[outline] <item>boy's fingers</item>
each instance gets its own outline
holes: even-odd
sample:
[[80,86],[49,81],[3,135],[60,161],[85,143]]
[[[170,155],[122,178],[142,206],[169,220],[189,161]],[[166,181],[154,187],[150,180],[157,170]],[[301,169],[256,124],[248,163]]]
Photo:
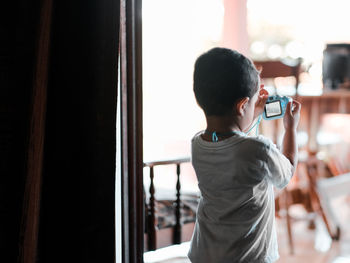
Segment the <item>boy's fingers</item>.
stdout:
[[292,112],[291,108],[293,107],[291,107],[292,103],[293,102],[288,102],[286,108],[286,113],[291,114]]
[[259,104],[261,105],[265,105],[267,100],[268,100],[268,91],[262,88],[259,92]]
[[268,96],[269,94],[267,90],[263,88],[261,88],[259,92],[259,95],[262,96]]
[[268,100],[268,96],[266,95],[265,94],[262,98],[262,104],[265,105],[267,100]]
[[301,103],[297,101],[293,101],[293,107],[294,105],[293,109],[293,113],[294,112],[298,113],[300,111],[301,107]]

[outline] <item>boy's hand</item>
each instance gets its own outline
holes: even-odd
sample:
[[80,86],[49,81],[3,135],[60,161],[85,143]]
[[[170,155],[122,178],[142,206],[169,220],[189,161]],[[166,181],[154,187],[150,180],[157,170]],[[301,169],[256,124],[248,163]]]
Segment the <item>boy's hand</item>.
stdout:
[[254,115],[254,119],[256,118],[263,113],[265,105],[269,95],[267,90],[265,89],[263,84],[261,84],[260,87],[258,98],[257,102],[256,100]]
[[285,116],[284,114],[283,120],[284,126],[286,130],[289,129],[296,130],[297,127],[299,122],[300,117],[300,113],[301,105],[298,101],[293,100],[293,101],[288,103],[286,109]]

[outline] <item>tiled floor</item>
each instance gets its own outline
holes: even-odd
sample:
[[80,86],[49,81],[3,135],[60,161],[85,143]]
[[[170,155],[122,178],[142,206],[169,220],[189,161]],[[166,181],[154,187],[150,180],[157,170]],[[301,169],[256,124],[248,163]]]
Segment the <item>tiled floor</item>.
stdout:
[[[349,198],[344,197],[333,201],[337,217],[341,224],[342,234],[340,241],[332,241],[329,236],[321,219],[317,216],[316,223],[316,229],[310,230],[306,221],[299,221],[293,222],[292,232],[295,246],[293,255],[290,254],[290,250],[284,219],[277,219],[277,226],[280,258],[276,263],[350,263],[350,203]],[[159,251],[145,253],[144,259],[145,263],[190,263],[186,256],[189,247],[189,243],[183,243],[183,244],[158,250]],[[300,214],[302,209],[296,206],[291,212]]]

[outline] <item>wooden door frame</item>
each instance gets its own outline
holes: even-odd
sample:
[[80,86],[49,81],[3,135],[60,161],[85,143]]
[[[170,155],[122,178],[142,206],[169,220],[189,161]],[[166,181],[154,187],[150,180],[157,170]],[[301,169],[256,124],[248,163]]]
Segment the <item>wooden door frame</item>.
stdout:
[[120,13],[121,17],[120,26],[120,56],[121,92],[120,96],[121,102],[121,151],[122,165],[121,169],[122,185],[122,244],[122,260],[126,263],[136,263],[143,262],[144,211],[143,188],[143,143],[142,139],[143,135],[142,130],[142,20],[142,9],[141,0],[121,0]]

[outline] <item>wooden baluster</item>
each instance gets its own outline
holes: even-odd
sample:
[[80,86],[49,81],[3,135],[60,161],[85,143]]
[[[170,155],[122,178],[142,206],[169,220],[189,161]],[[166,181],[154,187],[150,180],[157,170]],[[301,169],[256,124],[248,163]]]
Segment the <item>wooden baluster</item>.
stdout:
[[181,187],[180,180],[180,163],[176,164],[177,179],[176,188],[176,196],[175,209],[175,213],[176,223],[174,229],[174,234],[173,243],[176,244],[180,244],[181,242],[181,227],[180,218],[181,214],[180,209],[180,191]]
[[155,195],[154,178],[154,168],[152,165],[150,168],[150,179],[151,179],[149,191],[150,193],[149,205],[148,214],[148,231],[149,229],[148,236],[148,250],[155,250],[156,248],[156,231],[155,212],[155,200],[154,193]]

